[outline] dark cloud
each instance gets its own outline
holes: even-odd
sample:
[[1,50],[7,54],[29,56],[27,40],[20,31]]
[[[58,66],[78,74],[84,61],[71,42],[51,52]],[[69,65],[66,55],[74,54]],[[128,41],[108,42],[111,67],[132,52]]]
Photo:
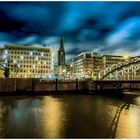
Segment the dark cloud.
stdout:
[[[64,36],[65,42],[65,47],[67,51],[68,56],[70,57],[83,51],[100,51],[104,53],[119,53],[121,49],[126,49],[130,52],[135,54],[137,48],[138,49],[140,37],[140,2],[0,2],[0,39],[1,47],[4,43],[33,44],[38,45],[47,44],[51,44],[55,45],[55,48],[58,49],[60,36]],[[126,45],[128,47],[122,47]]]

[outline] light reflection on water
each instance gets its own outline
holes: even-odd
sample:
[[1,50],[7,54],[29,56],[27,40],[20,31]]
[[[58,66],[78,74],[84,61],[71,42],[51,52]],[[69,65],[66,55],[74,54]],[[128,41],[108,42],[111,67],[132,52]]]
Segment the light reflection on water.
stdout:
[[43,103],[43,108],[40,110],[44,112],[41,119],[42,124],[43,128],[42,126],[42,132],[41,132],[43,137],[55,138],[59,138],[64,137],[63,135],[64,129],[65,115],[63,102],[60,100],[54,99],[56,98],[49,97],[48,98],[44,98]]
[[24,97],[0,97],[0,137],[13,138],[140,138],[140,106],[140,96],[128,94],[118,98],[100,96],[90,95],[70,95],[63,94],[59,95]]

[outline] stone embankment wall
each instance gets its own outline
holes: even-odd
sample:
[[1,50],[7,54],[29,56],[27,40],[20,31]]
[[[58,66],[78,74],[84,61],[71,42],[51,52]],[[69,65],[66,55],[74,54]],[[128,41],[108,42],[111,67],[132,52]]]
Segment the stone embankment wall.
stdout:
[[47,79],[43,81],[37,80],[39,79],[23,78],[0,78],[0,92],[5,92],[24,91],[77,91],[83,90],[82,91],[90,90],[95,91],[110,89],[110,90],[115,89],[122,89],[120,90],[129,89],[140,89],[140,81],[91,81],[75,79]]
[[82,81],[77,79],[69,80],[65,79],[65,80],[60,79],[56,79],[50,80],[50,79],[43,81],[39,81],[38,79],[24,78],[0,78],[0,92],[8,92],[21,91],[56,91],[79,90],[88,90],[88,82],[84,80]]

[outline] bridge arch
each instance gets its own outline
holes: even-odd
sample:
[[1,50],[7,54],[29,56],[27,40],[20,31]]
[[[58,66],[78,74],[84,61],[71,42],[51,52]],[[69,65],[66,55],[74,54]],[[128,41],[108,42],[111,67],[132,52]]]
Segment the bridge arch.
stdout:
[[[138,69],[139,71],[140,67],[140,56],[136,56],[138,57],[133,57],[123,61],[116,64],[111,65],[110,67],[106,67],[104,70],[100,71],[97,75],[97,80],[101,80],[106,79],[109,75],[113,73],[115,76],[115,80],[121,79],[123,80],[125,79],[130,80],[130,79],[132,80],[136,78],[136,73]],[[92,74],[93,76],[93,73]]]

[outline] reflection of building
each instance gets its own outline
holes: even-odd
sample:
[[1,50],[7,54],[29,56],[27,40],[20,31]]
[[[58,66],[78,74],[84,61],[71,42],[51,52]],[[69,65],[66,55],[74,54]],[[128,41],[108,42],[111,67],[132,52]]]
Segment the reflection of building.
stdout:
[[50,48],[38,47],[29,46],[13,45],[5,45],[5,47],[3,50],[2,57],[4,61],[7,61],[8,58],[10,61],[10,77],[27,78],[25,77],[32,78],[49,77],[52,73],[53,75],[53,68],[52,55],[52,51]]
[[79,77],[90,78],[92,76],[96,79],[98,72],[102,70],[106,67],[111,66],[113,64],[115,64],[123,60],[123,56],[104,55],[98,54],[100,53],[92,52],[84,52],[76,56],[73,60],[73,76],[78,78]]
[[65,54],[64,45],[64,41],[62,37],[61,38],[60,43],[60,47],[58,51],[58,65],[65,65]]

